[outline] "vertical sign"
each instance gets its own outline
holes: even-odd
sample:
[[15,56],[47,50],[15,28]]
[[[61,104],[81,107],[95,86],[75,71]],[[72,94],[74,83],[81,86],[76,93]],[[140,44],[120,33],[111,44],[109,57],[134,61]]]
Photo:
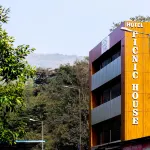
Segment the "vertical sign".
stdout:
[[134,83],[132,83],[132,102],[133,112],[132,117],[133,115],[132,120],[132,124],[134,125],[138,125],[138,96],[139,98],[138,92],[139,88],[139,84],[136,84],[136,80],[137,80],[139,76],[138,73],[137,64],[138,66],[138,48],[137,41],[136,37],[138,33],[136,32],[132,32],[133,43],[132,52],[132,62],[133,66],[132,77],[134,79]]
[[110,47],[110,37],[108,35],[106,38],[102,40],[101,45],[101,54],[102,54],[107,51]]

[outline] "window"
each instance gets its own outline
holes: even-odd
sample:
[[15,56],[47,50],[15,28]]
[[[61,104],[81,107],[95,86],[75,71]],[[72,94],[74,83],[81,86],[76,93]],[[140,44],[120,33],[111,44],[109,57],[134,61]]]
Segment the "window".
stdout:
[[118,84],[117,84],[111,88],[111,99],[112,99],[121,95],[121,86],[119,82]]
[[94,108],[113,99],[121,95],[121,76],[118,76],[118,77],[109,82],[103,86],[102,86],[99,88],[98,88],[92,92],[93,100],[93,106]]
[[103,94],[103,103],[104,103],[110,100],[110,89],[108,89],[104,91]]
[[98,145],[101,144],[103,144],[103,133],[104,132],[100,131],[100,135],[99,138],[100,136],[99,141]]
[[120,56],[121,52],[121,41],[120,41],[115,45],[103,55],[101,56],[96,60],[92,63],[92,74],[94,74],[101,69],[116,59]]
[[100,65],[100,60],[99,59],[97,60],[96,61],[92,63],[92,72],[93,74],[100,70],[100,66],[99,63]]
[[104,143],[109,143],[110,141],[110,130],[105,130],[104,133]]
[[113,122],[111,128],[111,141],[115,141],[120,140],[121,136],[120,138],[121,132],[121,120],[117,120]]
[[104,103],[119,96],[121,95],[121,86],[119,82],[118,84],[117,84],[113,86],[109,89],[107,89],[103,91],[103,96],[100,104]]
[[119,51],[113,55],[112,56],[112,61],[113,61],[119,57],[120,55],[120,51]]
[[111,58],[109,58],[103,61],[101,66],[102,68],[109,64],[111,62]]
[[121,139],[121,115],[118,116],[113,118],[112,118],[106,121],[101,122],[93,126],[92,130],[95,132],[93,133],[97,135],[95,136],[93,136],[98,138],[94,139],[97,143],[97,145],[111,142],[116,141]]
[[103,130],[104,142],[105,143],[109,143],[110,141],[110,124],[107,123],[109,122],[104,122],[104,124],[102,126]]
[[100,104],[103,104],[103,95],[101,93],[100,98]]
[[102,62],[101,64],[100,62],[100,69],[101,69],[106,66],[110,63],[116,59],[120,56],[120,51],[117,52],[108,58],[103,61]]
[[97,106],[99,106],[101,103],[101,98],[100,94],[96,93]]

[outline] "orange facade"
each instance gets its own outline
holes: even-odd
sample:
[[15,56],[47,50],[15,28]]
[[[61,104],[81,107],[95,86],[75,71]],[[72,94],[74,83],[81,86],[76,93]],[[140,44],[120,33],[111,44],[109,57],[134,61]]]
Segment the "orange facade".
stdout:
[[[110,44],[110,48],[118,42],[121,41],[121,75],[120,73],[121,79],[121,136],[121,141],[131,140],[143,137],[150,136],[150,36],[147,34],[150,33],[150,23],[145,22],[141,23],[137,22],[127,21],[121,24],[117,29],[110,34],[110,38],[111,42]],[[97,138],[96,131],[92,128],[91,121],[91,112],[94,108],[96,104],[91,89],[90,92],[90,112],[89,110],[90,116],[90,143],[91,141],[90,147],[96,146]],[[92,76],[95,72],[92,65],[97,59],[103,55],[100,49],[101,43],[91,51],[89,59],[90,59],[90,88],[92,84]],[[120,27],[126,27],[129,31],[122,31]],[[135,30],[137,32],[131,32]]]
[[[150,70],[150,53],[149,36],[144,34],[124,31],[125,32],[124,41],[124,51],[122,51],[123,55],[122,56],[122,65],[123,69],[122,74],[122,114],[122,140],[127,140],[134,139],[147,136],[150,136],[150,121],[149,123],[150,117]],[[130,26],[136,23],[134,22],[125,22],[125,27],[138,32],[149,33],[150,33],[150,23],[142,23],[141,27],[132,27]],[[137,120],[133,120],[134,117]],[[135,85],[132,84],[137,84]]]

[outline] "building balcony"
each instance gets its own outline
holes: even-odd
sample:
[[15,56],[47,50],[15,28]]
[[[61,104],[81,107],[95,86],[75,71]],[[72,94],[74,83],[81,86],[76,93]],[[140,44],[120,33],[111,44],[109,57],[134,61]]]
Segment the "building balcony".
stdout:
[[96,89],[109,81],[118,76],[121,74],[121,56],[120,56],[105,67],[100,70],[94,74],[93,73],[92,78],[91,91],[92,91]]
[[91,124],[94,125],[103,121],[105,121],[112,118],[117,116],[120,115],[121,115],[121,95],[117,97],[99,106],[95,108],[91,111]]

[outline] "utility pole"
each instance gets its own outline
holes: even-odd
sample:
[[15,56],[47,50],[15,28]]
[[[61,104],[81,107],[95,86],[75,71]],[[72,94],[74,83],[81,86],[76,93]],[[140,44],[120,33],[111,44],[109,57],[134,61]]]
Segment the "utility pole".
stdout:
[[42,150],[44,150],[43,137],[43,120],[42,122],[42,126],[41,124],[42,128]]

